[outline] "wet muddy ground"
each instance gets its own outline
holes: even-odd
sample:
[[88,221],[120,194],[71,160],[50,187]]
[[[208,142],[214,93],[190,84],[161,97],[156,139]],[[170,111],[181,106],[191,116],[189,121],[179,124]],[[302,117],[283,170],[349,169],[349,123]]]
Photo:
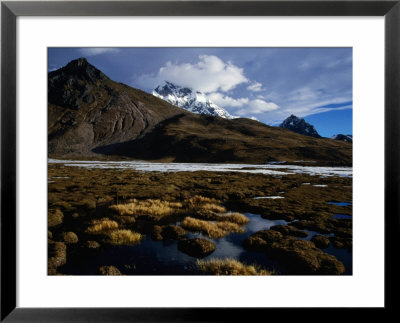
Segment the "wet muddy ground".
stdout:
[[[132,275],[260,274],[291,275],[352,275],[352,177],[324,174],[293,172],[289,174],[264,174],[255,172],[215,171],[198,170],[194,171],[147,171],[124,168],[103,168],[67,166],[63,163],[50,163],[48,169],[48,248],[49,254],[48,271],[50,275],[64,274],[69,275],[113,275],[117,274]],[[279,172],[290,172],[284,168],[279,168]],[[210,265],[216,259],[222,262]]]

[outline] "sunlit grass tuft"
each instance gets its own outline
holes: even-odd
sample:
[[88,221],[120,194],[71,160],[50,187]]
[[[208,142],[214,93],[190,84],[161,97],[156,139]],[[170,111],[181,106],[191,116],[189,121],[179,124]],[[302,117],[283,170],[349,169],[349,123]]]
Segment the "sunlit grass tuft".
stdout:
[[211,238],[220,238],[225,236],[231,232],[243,232],[243,229],[238,225],[234,223],[226,222],[218,222],[214,223],[209,221],[200,220],[195,218],[187,217],[182,221],[181,226],[187,230],[200,232],[206,235]]
[[227,233],[227,232],[223,230],[218,228],[215,224],[209,221],[207,221],[196,219],[191,217],[187,217],[182,221],[181,226],[184,228],[189,230],[194,231],[200,232],[212,238],[219,238],[224,237]]
[[200,208],[207,211],[210,211],[218,213],[223,213],[227,211],[225,207],[217,205],[218,204],[209,203],[207,203],[200,206],[198,207]]
[[103,219],[98,219],[92,220],[91,226],[87,228],[86,232],[92,234],[103,234],[108,232],[112,230],[118,229],[118,223],[107,218],[101,218]]
[[212,198],[205,197],[198,195],[195,196],[189,199],[188,200],[189,205],[193,206],[197,206],[208,203],[216,203],[216,200]]
[[226,209],[222,206],[218,205],[216,200],[212,198],[205,197],[198,195],[196,195],[188,200],[187,202],[189,209],[193,209],[198,210],[198,209],[215,212],[218,213],[222,213],[226,212]]
[[110,239],[110,243],[114,245],[134,245],[138,243],[139,243],[142,238],[142,234],[135,232],[130,231],[132,230],[114,230],[116,231],[111,231],[108,235]]
[[244,215],[240,213],[236,213],[228,213],[220,215],[217,219],[219,221],[225,221],[235,223],[241,225],[247,224],[249,221],[249,219]]
[[196,264],[199,269],[206,274],[213,275],[271,275],[271,272],[254,265],[247,265],[240,262],[234,259],[228,258],[223,259],[197,260]]
[[164,216],[169,215],[173,213],[178,209],[182,208],[182,204],[179,202],[174,202],[162,201],[153,199],[149,199],[140,201],[140,200],[133,199],[130,203],[114,205],[110,206],[110,209],[115,211],[119,213],[119,215],[125,215],[136,216],[141,215]]

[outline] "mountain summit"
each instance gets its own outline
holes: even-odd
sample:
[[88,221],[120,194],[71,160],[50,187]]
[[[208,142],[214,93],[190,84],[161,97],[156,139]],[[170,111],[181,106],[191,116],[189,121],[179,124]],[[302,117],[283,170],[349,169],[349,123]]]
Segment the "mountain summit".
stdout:
[[224,109],[220,107],[207,98],[202,92],[196,91],[192,89],[187,87],[183,87],[179,86],[165,80],[164,83],[156,87],[153,91],[153,95],[166,101],[176,106],[187,110],[194,113],[201,114],[210,115],[220,117],[227,119],[233,119],[233,117]]
[[312,125],[306,122],[303,118],[299,118],[295,115],[291,115],[281,123],[280,127],[290,130],[303,135],[310,136],[316,138],[321,138],[321,137]]
[[166,119],[182,113],[183,110],[144,92],[113,81],[84,58],[80,58],[70,62],[65,66],[48,74],[48,151],[50,156],[60,155],[91,156],[95,147],[132,140],[152,130],[155,125]]

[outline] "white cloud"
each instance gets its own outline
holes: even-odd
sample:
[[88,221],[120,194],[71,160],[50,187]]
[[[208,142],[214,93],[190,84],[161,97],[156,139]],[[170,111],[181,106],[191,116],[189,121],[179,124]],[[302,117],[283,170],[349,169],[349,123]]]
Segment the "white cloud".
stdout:
[[276,110],[280,107],[279,106],[273,102],[267,102],[263,100],[259,99],[254,99],[256,100],[251,100],[247,106],[234,112],[239,115],[260,114]]
[[[272,123],[277,122],[279,123],[290,115],[293,114],[299,117],[304,117],[315,114],[336,110],[352,109],[352,93],[351,88],[347,89],[342,87],[328,87],[320,82],[317,84],[304,84],[295,89],[287,91],[286,95],[268,95],[268,97],[279,104],[280,108],[269,112],[265,115],[265,119]],[[328,107],[331,105],[337,105],[335,106]]]
[[83,48],[79,50],[80,53],[85,56],[92,56],[99,55],[107,53],[118,53],[120,50],[117,48]]
[[156,74],[146,74],[141,76],[135,80],[138,85],[147,88],[153,89],[159,84],[166,80],[181,86],[189,87],[205,93],[210,93],[220,91],[225,92],[234,89],[238,84],[250,82],[244,75],[243,69],[234,65],[231,61],[225,62],[216,56],[204,55],[200,55],[197,63],[179,63],[168,62],[163,66],[159,70]]
[[297,116],[302,118],[306,117],[310,115],[318,114],[331,111],[336,111],[343,110],[352,109],[352,104],[342,106],[338,107],[322,107],[328,104],[335,103],[335,101],[321,101],[321,105],[317,104],[304,105],[296,106],[290,106],[282,108],[269,112],[267,116],[268,124],[274,125],[279,124],[286,118],[290,115],[293,114]]
[[287,100],[290,101],[297,101],[295,102],[310,100],[318,100],[319,96],[317,91],[313,89],[305,87],[301,88],[299,88],[289,93]]
[[248,86],[247,89],[254,92],[259,92],[265,90],[262,88],[262,84],[258,82],[254,82]]
[[353,105],[344,105],[346,106],[331,108],[314,108],[310,111],[309,111],[307,115],[315,114],[320,113],[331,111],[335,111],[351,109],[353,108]]
[[247,116],[251,114],[261,114],[267,112],[273,111],[278,109],[280,107],[276,103],[272,102],[268,102],[264,100],[260,99],[239,98],[236,99],[222,94],[218,92],[207,95],[209,99],[218,105],[224,108],[241,108],[233,112],[241,116]]
[[242,107],[249,102],[249,98],[237,98],[237,99],[224,95],[220,93],[216,92],[217,93],[212,93],[208,95],[208,98],[216,104],[222,107]]

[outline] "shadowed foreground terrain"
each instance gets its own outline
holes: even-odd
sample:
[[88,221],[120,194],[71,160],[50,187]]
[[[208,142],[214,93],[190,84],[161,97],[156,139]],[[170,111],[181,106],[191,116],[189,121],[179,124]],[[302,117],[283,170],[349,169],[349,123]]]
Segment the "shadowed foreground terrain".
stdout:
[[[75,274],[131,275],[148,274],[267,275],[271,274],[308,275],[324,275],[351,274],[351,267],[347,268],[335,255],[345,253],[351,256],[352,244],[352,179],[348,177],[323,177],[298,174],[282,176],[228,172],[224,173],[200,171],[196,172],[140,172],[132,170],[102,169],[91,169],[65,166],[61,164],[49,164],[48,227],[49,254],[48,271],[50,275]],[[225,248],[233,248],[235,257],[222,257]],[[158,252],[157,257],[150,258],[154,250]],[[168,261],[179,259],[173,266]]]

